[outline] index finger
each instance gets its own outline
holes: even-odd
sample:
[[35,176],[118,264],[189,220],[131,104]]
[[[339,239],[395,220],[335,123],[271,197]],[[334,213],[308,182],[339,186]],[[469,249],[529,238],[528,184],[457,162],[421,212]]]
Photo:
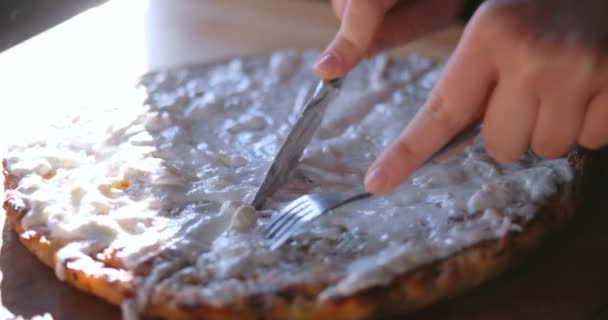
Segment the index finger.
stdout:
[[372,193],[379,194],[389,193],[408,177],[434,153],[442,147],[459,132],[468,126],[482,114],[495,78],[492,64],[476,50],[475,42],[471,42],[465,35],[445,67],[443,73],[433,89],[425,103],[406,128],[398,137],[379,157],[371,166],[366,176],[365,183],[367,190]]
[[323,53],[315,69],[318,76],[325,79],[330,79],[341,77],[359,63],[363,59],[371,44],[375,34],[383,19],[386,13],[398,0],[351,1],[346,2],[343,9],[341,26],[335,37]]

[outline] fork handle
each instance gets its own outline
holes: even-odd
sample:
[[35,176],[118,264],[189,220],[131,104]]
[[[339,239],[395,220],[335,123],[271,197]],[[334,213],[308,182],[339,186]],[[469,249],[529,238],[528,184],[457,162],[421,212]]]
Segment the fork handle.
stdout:
[[360,200],[373,196],[373,194],[368,192],[361,192],[363,193],[359,193],[347,198],[342,201],[335,204],[329,208],[328,209],[328,210],[332,210],[348,203]]
[[[481,120],[479,120],[474,123],[460,132],[443,146],[443,147],[430,156],[424,163],[423,166],[431,163],[441,156],[458,146],[469,139],[474,137],[480,133],[481,129]],[[367,198],[373,196],[373,194],[366,192],[362,192],[348,198],[338,203],[331,208],[332,209],[336,208],[345,204]]]
[[425,161],[423,165],[429,164],[433,162],[438,158],[460,145],[464,142],[476,136],[480,133],[481,129],[481,119],[469,126],[465,128],[449,141],[440,149],[433,154]]

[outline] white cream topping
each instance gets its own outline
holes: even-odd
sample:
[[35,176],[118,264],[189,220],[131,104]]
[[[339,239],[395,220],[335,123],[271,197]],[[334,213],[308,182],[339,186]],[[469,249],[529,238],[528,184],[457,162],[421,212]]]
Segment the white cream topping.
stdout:
[[[46,140],[12,146],[7,157],[8,169],[22,179],[16,191],[26,199],[27,212],[23,220],[24,228],[45,230],[53,237],[69,239],[75,244],[59,251],[57,261],[91,255],[108,246],[119,249],[117,255],[130,270],[147,258],[165,250],[177,251],[183,261],[158,267],[140,285],[136,304],[142,309],[153,287],[174,292],[179,303],[187,305],[204,304],[220,305],[240,296],[279,290],[295,283],[324,281],[330,284],[322,297],[347,295],[373,286],[388,283],[394,277],[416,267],[450,255],[479,241],[501,237],[509,232],[521,230],[544,201],[558,191],[558,186],[571,181],[574,175],[566,160],[541,160],[530,154],[520,161],[507,164],[495,162],[486,155],[480,138],[458,156],[420,169],[393,194],[350,204],[322,217],[297,232],[289,244],[273,252],[258,230],[273,212],[301,194],[317,191],[352,191],[361,189],[363,174],[377,155],[397,136],[422,103],[442,68],[416,55],[398,61],[379,56],[361,66],[347,78],[341,97],[329,109],[326,119],[285,188],[271,198],[264,213],[242,205],[249,202],[315,80],[310,70],[317,53],[282,51],[265,58],[239,59],[216,66],[158,73],[143,81],[151,92],[146,106],[122,106],[105,113],[82,115],[76,123],[56,129]],[[109,119],[121,119],[125,123],[102,128],[100,114]]]

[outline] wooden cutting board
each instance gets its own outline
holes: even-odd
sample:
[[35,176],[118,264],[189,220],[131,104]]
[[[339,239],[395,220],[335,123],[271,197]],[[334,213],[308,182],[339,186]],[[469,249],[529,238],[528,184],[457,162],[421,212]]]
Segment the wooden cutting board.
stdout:
[[[53,30],[0,55],[0,88],[11,88],[2,92],[1,112],[12,117],[0,127],[0,147],[19,130],[34,133],[64,111],[95,101],[102,102],[121,93],[122,88],[130,87],[138,76],[148,71],[177,65],[206,62],[231,56],[265,52],[280,48],[320,48],[332,38],[337,26],[326,1],[287,0],[130,0],[108,4],[79,16]],[[580,217],[562,234],[520,268],[497,280],[460,297],[412,315],[406,319],[442,320],[511,319],[599,320],[608,318],[608,275],[608,207],[599,205],[599,201],[590,201],[579,210]],[[0,247],[0,319],[19,315],[27,318],[48,313],[56,320],[87,319],[120,319],[119,309],[59,282],[51,270],[40,263],[18,243],[17,236],[4,225]],[[401,49],[395,53],[417,52],[437,58],[446,58],[458,39],[459,28],[454,28]],[[0,227],[5,218],[0,215]]]

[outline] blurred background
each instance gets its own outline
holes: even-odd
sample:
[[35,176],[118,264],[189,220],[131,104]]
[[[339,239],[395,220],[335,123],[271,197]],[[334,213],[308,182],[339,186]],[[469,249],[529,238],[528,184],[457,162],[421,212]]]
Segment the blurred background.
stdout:
[[[0,5],[0,112],[11,117],[12,128],[6,123],[0,134],[0,146],[6,143],[3,132],[29,129],[44,126],[54,117],[84,104],[101,103],[112,103],[111,99],[120,98],[121,92],[130,89],[140,76],[147,71],[182,65],[208,62],[230,56],[254,54],[282,48],[323,48],[331,39],[339,25],[331,10],[328,0],[63,0],[8,0]],[[400,49],[400,52],[417,51],[439,58],[445,57],[457,39],[459,29],[455,28]]]

